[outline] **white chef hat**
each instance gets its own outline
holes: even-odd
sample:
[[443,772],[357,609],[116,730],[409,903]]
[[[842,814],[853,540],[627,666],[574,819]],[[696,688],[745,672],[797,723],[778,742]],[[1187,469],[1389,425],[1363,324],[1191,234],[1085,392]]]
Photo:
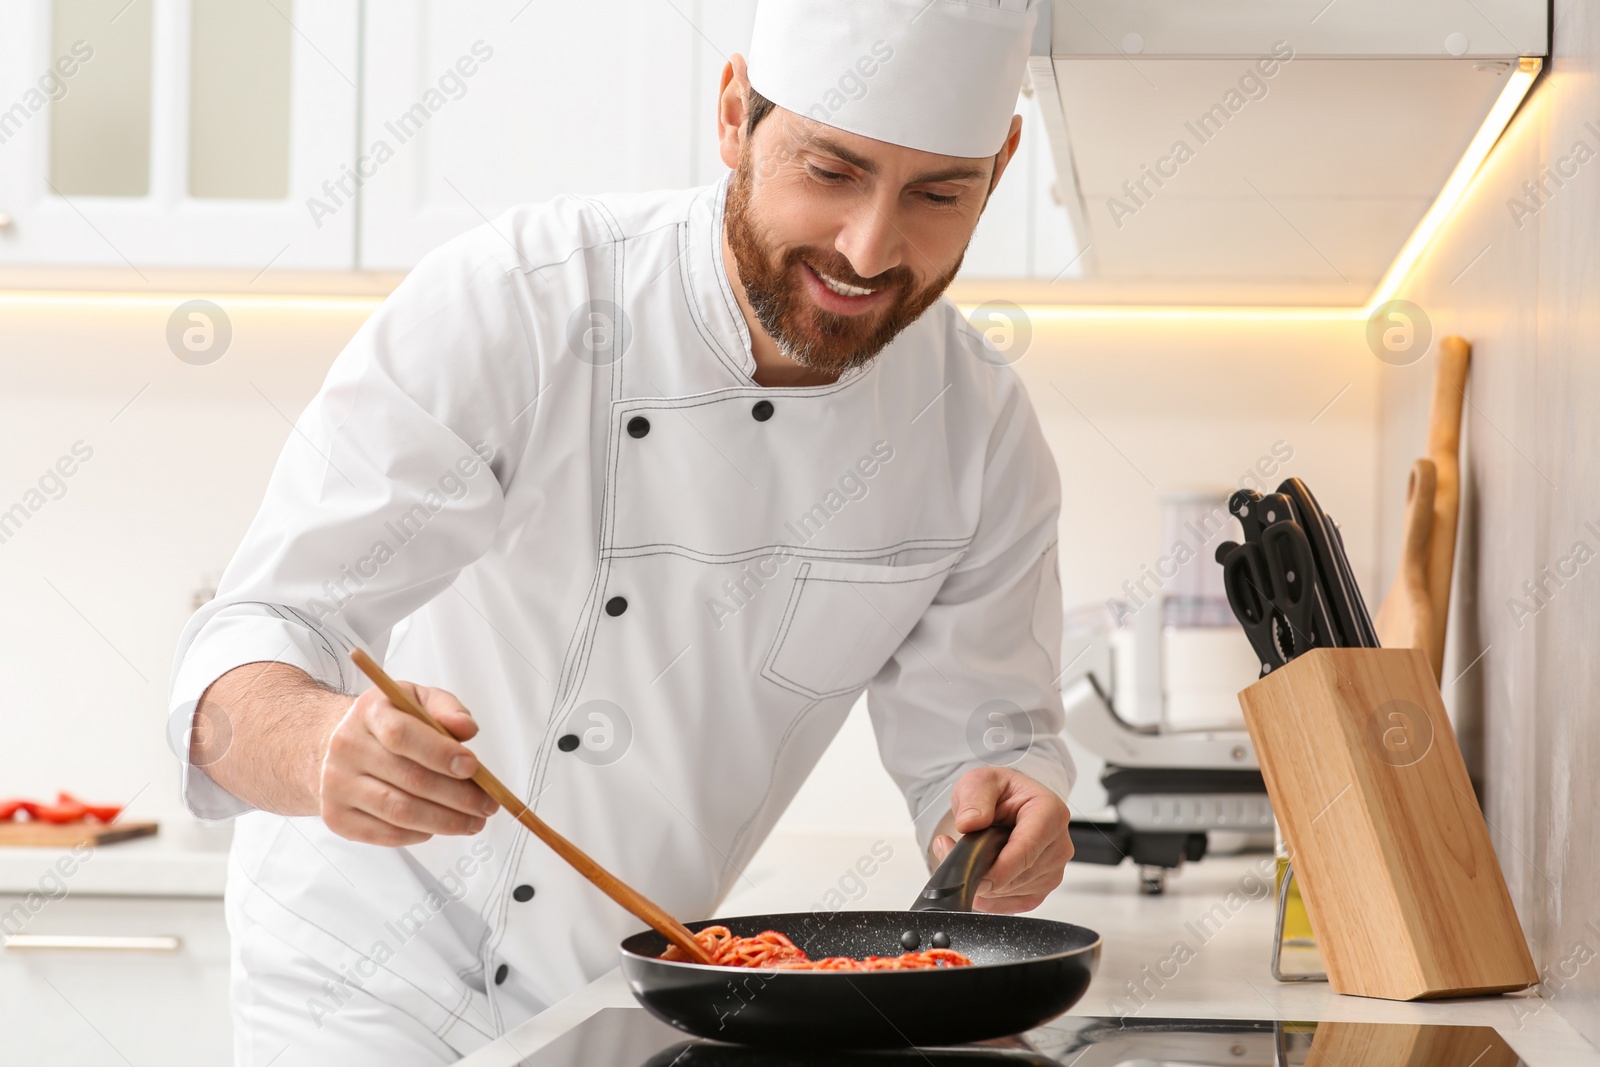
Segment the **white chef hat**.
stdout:
[[938,154],[975,158],[994,155],[1005,141],[1028,57],[1039,0],[759,0],[748,60],[748,77],[753,88],[768,100],[798,114],[856,134]]

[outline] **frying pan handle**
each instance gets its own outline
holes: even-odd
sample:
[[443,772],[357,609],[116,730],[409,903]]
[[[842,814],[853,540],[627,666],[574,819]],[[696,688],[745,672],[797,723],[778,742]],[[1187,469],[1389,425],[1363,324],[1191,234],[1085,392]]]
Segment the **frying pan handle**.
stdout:
[[991,867],[1008,840],[1012,828],[1001,826],[990,827],[965,835],[958,840],[910,907],[910,911],[941,911],[970,912],[978,890],[978,886]]

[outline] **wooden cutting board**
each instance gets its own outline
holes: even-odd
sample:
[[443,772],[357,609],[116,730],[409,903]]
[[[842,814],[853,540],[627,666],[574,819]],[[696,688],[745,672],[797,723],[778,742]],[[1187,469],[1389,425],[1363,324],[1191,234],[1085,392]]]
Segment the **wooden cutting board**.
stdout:
[[[1409,481],[1404,515],[1402,552],[1394,581],[1374,620],[1375,630],[1383,648],[1421,648],[1432,656],[1434,634],[1433,606],[1428,585],[1428,559],[1434,515],[1436,472],[1432,461],[1423,457],[1414,462]],[[1436,675],[1442,665],[1433,660]]]
[[40,847],[67,849],[83,844],[93,847],[157,834],[158,830],[157,822],[117,822],[105,824],[87,822],[67,824],[53,824],[41,821],[0,822],[0,847]]

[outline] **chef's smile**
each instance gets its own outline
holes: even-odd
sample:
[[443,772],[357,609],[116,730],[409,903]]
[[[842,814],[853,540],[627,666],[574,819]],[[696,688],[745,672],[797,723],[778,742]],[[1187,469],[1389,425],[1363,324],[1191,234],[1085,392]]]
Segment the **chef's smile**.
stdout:
[[801,277],[811,298],[822,310],[835,314],[854,317],[880,309],[892,291],[882,286],[857,285],[842,281],[817,269],[803,259],[799,263]]

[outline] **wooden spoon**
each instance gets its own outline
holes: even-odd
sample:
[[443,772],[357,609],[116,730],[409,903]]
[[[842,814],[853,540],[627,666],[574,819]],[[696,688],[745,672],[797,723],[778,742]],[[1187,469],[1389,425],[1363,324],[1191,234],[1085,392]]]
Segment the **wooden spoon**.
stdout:
[[[697,963],[712,964],[712,960],[690,931],[662,908],[617,878],[535,815],[480,762],[479,769],[472,776],[472,780],[564,860],[621,906],[660,933]],[[349,656],[395,706],[448,737],[454,736],[399,686],[364,650],[357,648]]]
[[1435,504],[1436,470],[1432,460],[1420,458],[1413,463],[1407,493],[1403,527],[1402,553],[1394,581],[1375,618],[1375,628],[1382,647],[1423,649],[1431,656],[1434,635],[1433,604],[1430,598],[1428,567]]

